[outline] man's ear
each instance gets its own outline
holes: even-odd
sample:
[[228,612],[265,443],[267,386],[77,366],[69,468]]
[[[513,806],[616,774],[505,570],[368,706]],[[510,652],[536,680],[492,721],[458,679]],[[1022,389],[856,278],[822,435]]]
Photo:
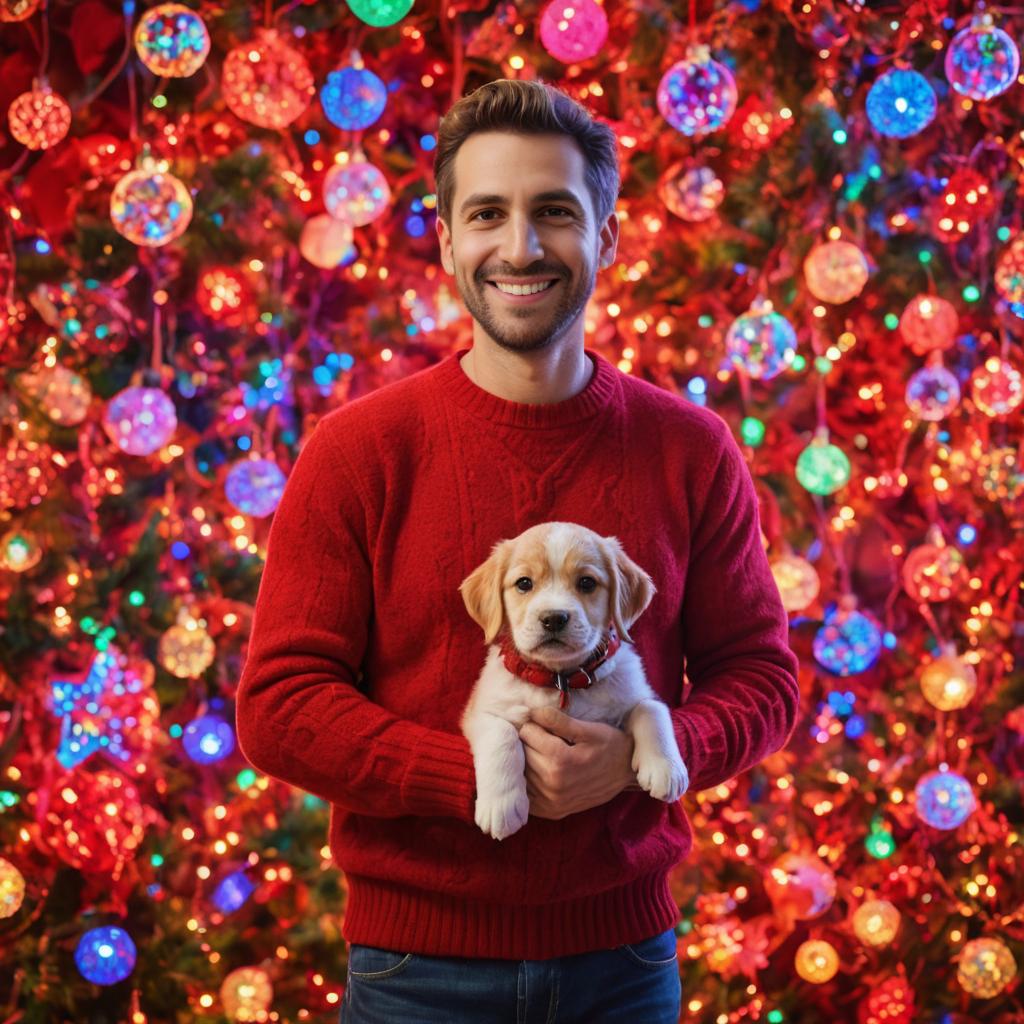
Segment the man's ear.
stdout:
[[599,241],[598,264],[602,269],[611,266],[615,261],[619,232],[619,220],[614,210],[599,230]]
[[448,274],[454,276],[454,263],[452,251],[451,234],[449,226],[439,216],[435,222],[436,231],[438,236],[440,249],[442,266]]

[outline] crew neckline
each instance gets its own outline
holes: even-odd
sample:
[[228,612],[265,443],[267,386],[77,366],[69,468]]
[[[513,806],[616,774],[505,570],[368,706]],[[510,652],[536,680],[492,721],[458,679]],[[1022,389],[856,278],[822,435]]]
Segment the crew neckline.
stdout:
[[532,404],[509,401],[484,390],[467,375],[460,364],[460,359],[471,350],[471,346],[457,350],[437,365],[437,379],[443,398],[454,402],[464,409],[491,422],[521,428],[539,428],[564,427],[589,419],[609,405],[616,390],[616,368],[597,352],[585,347],[584,352],[595,367],[585,388],[576,395],[556,403]]

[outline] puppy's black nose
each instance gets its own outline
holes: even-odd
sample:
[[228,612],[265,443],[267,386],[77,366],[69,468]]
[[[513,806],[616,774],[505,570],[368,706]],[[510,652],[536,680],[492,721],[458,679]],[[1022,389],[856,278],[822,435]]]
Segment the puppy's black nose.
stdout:
[[558,633],[565,627],[570,617],[570,613],[559,610],[547,612],[541,616],[540,620],[545,630],[551,633]]

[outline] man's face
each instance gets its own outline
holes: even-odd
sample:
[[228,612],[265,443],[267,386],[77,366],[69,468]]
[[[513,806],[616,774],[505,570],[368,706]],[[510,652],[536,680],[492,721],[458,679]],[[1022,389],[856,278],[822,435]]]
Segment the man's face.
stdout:
[[[583,154],[571,137],[560,135],[517,135],[503,131],[472,134],[458,150],[454,163],[455,186],[449,225],[437,220],[443,267],[455,277],[458,290],[475,322],[474,339],[483,331],[501,348],[521,352],[540,350],[576,331],[583,337],[583,312],[595,285],[597,267],[613,262],[619,227],[614,213],[602,226],[596,223],[592,202],[585,182]],[[498,286],[543,284],[548,286],[537,294],[515,295]]]

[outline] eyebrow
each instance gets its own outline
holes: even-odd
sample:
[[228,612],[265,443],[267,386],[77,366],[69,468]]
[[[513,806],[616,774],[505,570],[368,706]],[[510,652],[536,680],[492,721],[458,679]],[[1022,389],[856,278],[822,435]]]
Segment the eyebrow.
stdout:
[[[555,189],[536,194],[533,198],[533,203],[550,202],[560,202],[575,207],[580,213],[584,212],[584,206],[572,191],[567,189]],[[470,196],[462,203],[459,212],[461,217],[472,207],[494,205],[504,205],[508,202],[507,198],[498,194],[490,194],[478,193]]]

